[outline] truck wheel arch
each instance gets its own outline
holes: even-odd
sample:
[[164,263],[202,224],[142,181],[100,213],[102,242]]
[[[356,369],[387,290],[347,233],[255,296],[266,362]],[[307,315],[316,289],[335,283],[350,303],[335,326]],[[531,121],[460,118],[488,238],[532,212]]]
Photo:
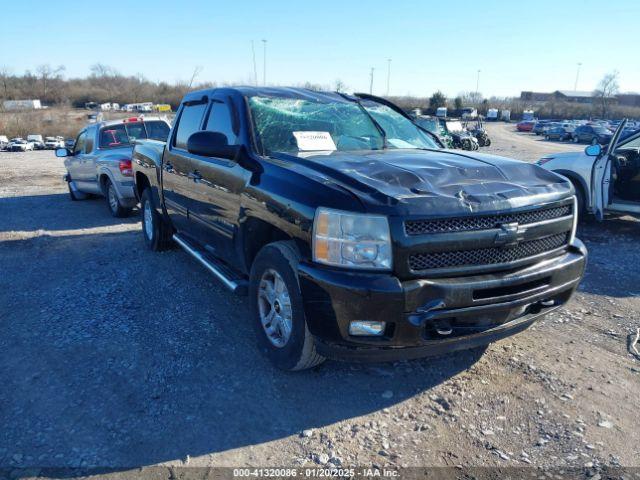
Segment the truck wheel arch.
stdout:
[[146,188],[151,186],[150,182],[146,175],[140,172],[136,172],[134,186],[135,184],[134,192],[139,202],[141,200],[142,194]]
[[[295,240],[283,230],[272,224],[256,217],[249,217],[242,223],[241,232],[242,243],[241,241],[242,255],[246,271],[250,271],[253,262],[258,252],[266,245],[278,241],[286,241]],[[299,248],[299,242],[296,242]]]
[[582,195],[583,204],[582,205],[582,211],[577,213],[583,215],[589,212],[588,206],[590,205],[591,197],[589,193],[590,191],[584,179],[578,175],[573,172],[565,170],[560,169],[553,171],[567,178],[573,185],[578,195]]
[[106,197],[106,184],[107,180],[114,181],[110,177],[105,171],[101,171],[98,175],[98,184],[100,188],[100,190]]

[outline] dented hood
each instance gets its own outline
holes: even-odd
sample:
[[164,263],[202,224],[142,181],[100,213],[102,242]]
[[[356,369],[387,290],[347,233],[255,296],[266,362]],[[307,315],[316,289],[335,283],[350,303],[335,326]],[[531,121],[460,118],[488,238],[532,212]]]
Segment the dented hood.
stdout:
[[475,212],[493,212],[549,202],[570,196],[573,192],[571,184],[566,179],[536,165],[493,155],[449,150],[410,150],[390,149],[381,151],[313,153],[301,153],[297,155],[278,154],[279,159],[291,161],[290,168],[303,170],[322,181],[336,183],[345,188],[361,199],[365,210],[390,214],[447,216]]

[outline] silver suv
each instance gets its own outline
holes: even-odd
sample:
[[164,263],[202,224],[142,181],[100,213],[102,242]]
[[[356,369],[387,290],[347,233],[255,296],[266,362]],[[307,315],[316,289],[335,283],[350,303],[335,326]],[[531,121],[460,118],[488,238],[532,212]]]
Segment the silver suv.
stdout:
[[64,178],[68,183],[70,198],[75,201],[84,199],[91,195],[101,195],[105,197],[111,214],[116,217],[126,217],[137,203],[133,189],[131,160],[134,142],[139,139],[150,139],[166,141],[170,128],[168,120],[158,117],[133,117],[119,120],[105,121],[88,125],[79,133],[72,149],[62,148],[56,150],[56,156],[65,158],[67,173]]

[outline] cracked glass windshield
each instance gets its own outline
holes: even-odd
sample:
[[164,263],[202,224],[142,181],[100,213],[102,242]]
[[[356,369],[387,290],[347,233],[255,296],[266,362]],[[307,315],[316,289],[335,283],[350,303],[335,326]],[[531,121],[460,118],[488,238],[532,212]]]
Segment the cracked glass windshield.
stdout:
[[265,154],[276,152],[296,153],[303,151],[334,151],[379,150],[385,148],[437,148],[435,142],[403,116],[388,107],[369,100],[359,103],[331,95],[320,95],[316,97],[300,98],[255,96],[248,98],[258,140]]

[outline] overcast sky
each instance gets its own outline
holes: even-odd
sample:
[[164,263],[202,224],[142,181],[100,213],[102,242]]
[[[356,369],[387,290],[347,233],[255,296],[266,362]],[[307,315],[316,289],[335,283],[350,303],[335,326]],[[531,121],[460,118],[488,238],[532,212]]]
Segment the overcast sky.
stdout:
[[267,84],[298,85],[307,81],[332,87],[338,78],[352,91],[369,91],[370,69],[374,67],[374,94],[386,94],[388,61],[391,57],[390,95],[429,95],[438,88],[450,96],[476,89],[477,73],[480,69],[479,90],[486,96],[517,96],[521,90],[549,91],[574,88],[578,62],[582,62],[577,89],[593,90],[601,77],[609,71],[619,70],[620,91],[640,91],[640,54],[638,50],[640,2],[636,0],[539,0],[524,2],[488,0],[480,1],[327,0],[318,2],[265,0],[261,1],[116,0],[99,2],[75,1],[4,1],[1,9],[0,64],[19,74],[40,64],[65,65],[67,77],[87,76],[91,65],[98,62],[112,66],[124,74],[142,74],[150,80],[188,80],[197,65],[203,68],[197,80],[248,84],[255,82],[251,43],[253,39],[259,83],[263,78],[263,39],[267,40]]

